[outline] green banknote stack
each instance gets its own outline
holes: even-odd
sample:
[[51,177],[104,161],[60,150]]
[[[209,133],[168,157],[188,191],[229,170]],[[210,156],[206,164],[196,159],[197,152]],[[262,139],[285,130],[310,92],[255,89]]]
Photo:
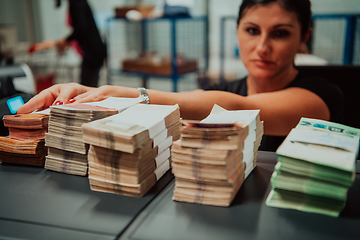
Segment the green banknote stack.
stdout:
[[88,157],[89,167],[89,179],[91,190],[137,197],[141,197],[149,191],[152,186],[170,169],[170,149],[173,140],[179,139],[181,130],[180,111],[178,105],[171,106],[139,104],[129,108],[121,113],[96,121],[88,123],[82,125],[84,143],[85,142],[90,145]]
[[200,123],[196,122],[186,122],[185,127],[183,127],[180,140],[174,143],[172,149],[172,170],[175,176],[175,184],[173,200],[178,201],[217,206],[229,206],[240,188],[243,182],[249,175],[256,165],[257,152],[263,132],[263,126],[259,116],[259,110],[247,111],[227,111],[215,105],[210,115]]
[[342,125],[315,119],[302,118],[297,127],[291,131],[277,151],[278,157],[278,162],[272,175],[271,180],[272,189],[266,201],[266,205],[274,207],[294,209],[302,211],[322,214],[336,217],[340,214],[346,203],[348,189],[352,186],[355,176],[355,165],[359,147],[359,137],[360,130]]

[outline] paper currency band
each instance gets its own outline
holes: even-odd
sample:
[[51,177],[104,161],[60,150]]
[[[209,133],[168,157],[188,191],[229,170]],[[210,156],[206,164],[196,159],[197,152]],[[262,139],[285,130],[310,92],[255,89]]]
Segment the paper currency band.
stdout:
[[140,96],[144,97],[143,98],[143,102],[141,103],[149,104],[149,97],[145,88],[138,88],[139,92],[140,92]]

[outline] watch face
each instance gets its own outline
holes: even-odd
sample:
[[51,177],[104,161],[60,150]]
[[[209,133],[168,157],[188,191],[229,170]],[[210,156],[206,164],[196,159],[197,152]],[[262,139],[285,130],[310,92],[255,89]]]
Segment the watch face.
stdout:
[[14,114],[17,112],[18,108],[20,108],[24,103],[24,101],[22,97],[20,96],[16,96],[16,97],[8,99],[7,101],[7,105],[11,113]]
[[149,104],[149,98],[147,92],[145,88],[138,88],[138,89],[140,93],[140,97],[142,97],[142,103]]

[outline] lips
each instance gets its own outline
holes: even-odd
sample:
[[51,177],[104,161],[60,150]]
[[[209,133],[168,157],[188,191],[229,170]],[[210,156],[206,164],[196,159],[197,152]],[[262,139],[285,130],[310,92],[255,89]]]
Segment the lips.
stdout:
[[275,62],[267,60],[255,59],[250,61],[252,62],[256,65],[260,67],[265,67],[275,65]]

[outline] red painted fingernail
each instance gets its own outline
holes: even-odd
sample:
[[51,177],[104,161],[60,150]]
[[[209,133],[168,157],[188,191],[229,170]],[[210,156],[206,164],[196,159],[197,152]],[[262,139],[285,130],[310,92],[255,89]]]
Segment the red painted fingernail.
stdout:
[[56,101],[54,104],[55,106],[59,105],[63,105],[64,103],[60,101]]
[[67,102],[69,103],[73,103],[77,100],[75,99],[71,99]]

